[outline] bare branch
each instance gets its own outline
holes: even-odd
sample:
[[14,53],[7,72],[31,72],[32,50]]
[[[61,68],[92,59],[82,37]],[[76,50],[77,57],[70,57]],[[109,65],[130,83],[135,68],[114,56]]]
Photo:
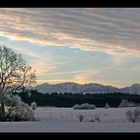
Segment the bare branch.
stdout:
[[20,90],[24,87],[26,87],[36,83],[36,77],[35,72],[31,67],[27,65],[25,60],[23,59],[21,55],[17,54],[13,51],[10,49],[3,46],[4,47],[0,47],[0,97],[3,97],[10,92],[17,90],[15,91]]

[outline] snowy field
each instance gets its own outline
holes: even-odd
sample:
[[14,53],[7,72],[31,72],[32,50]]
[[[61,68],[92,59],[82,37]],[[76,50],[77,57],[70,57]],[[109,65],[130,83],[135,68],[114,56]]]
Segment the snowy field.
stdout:
[[[134,123],[128,121],[125,114],[127,110],[132,110],[135,108],[111,108],[107,109],[101,108],[97,108],[94,110],[75,110],[71,108],[60,108],[38,107],[36,111],[35,109],[35,114],[38,120],[39,121],[31,122],[0,122],[0,132],[140,132],[140,122]],[[81,118],[81,123],[80,121]]]

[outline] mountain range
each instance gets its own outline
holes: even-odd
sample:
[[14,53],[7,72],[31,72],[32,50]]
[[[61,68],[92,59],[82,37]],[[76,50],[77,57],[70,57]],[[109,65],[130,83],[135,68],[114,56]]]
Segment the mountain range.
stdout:
[[46,83],[38,85],[34,87],[31,88],[37,90],[40,92],[44,93],[48,93],[50,94],[55,92],[60,93],[70,93],[77,94],[82,92],[83,93],[95,94],[100,93],[105,93],[118,92],[134,94],[140,94],[140,84],[133,84],[133,85],[129,87],[119,88],[113,86],[107,85],[108,86],[96,83],[82,84],[75,83],[69,82],[65,82],[67,83],[51,84]]

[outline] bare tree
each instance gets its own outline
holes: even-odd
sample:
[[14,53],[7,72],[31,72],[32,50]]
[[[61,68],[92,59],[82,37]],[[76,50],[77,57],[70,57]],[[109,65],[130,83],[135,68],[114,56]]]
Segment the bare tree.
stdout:
[[133,122],[134,123],[137,121],[139,121],[140,115],[140,109],[138,108],[136,108],[136,109],[132,111],[133,110],[128,110],[126,113],[126,115],[129,121]]
[[77,117],[81,123],[82,121],[83,123],[83,121],[85,117],[84,115],[80,114],[78,114]]
[[26,62],[20,54],[16,54],[13,50],[4,46],[0,47],[0,101],[1,105],[0,110],[0,115],[1,113],[2,117],[5,117],[5,108],[4,110],[5,99],[6,95],[13,92],[14,91],[20,90],[26,87],[27,87],[32,84],[35,84],[36,82],[35,70],[32,70],[32,67],[28,66]]

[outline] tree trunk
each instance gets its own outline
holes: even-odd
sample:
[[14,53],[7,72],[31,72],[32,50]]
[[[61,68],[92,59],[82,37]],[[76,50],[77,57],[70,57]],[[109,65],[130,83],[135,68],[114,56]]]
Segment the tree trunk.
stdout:
[[4,101],[1,101],[0,114],[0,121],[4,121],[5,119],[5,106]]

